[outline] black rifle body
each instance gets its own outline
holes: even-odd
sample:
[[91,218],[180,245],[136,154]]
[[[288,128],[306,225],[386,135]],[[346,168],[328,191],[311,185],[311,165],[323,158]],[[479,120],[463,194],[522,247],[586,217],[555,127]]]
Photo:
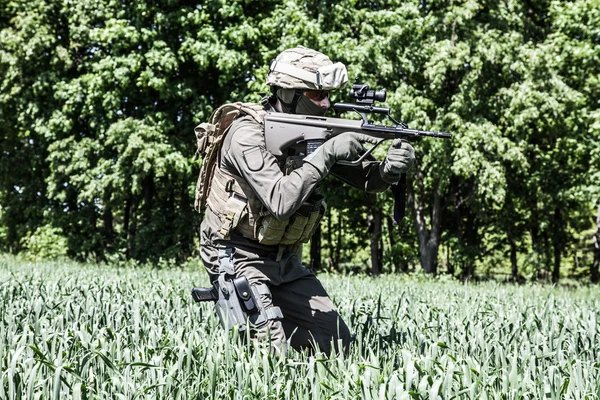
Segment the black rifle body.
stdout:
[[[434,132],[410,129],[400,122],[393,125],[377,125],[367,121],[365,116],[361,112],[362,120],[353,120],[331,117],[323,117],[270,112],[265,117],[265,138],[267,150],[277,157],[282,156],[286,149],[303,142],[309,143],[314,141],[321,142],[345,132],[354,132],[366,134],[382,141],[389,139],[404,139],[409,140],[424,136],[438,138],[451,138],[452,134],[444,132]],[[369,153],[374,149],[370,148]]]

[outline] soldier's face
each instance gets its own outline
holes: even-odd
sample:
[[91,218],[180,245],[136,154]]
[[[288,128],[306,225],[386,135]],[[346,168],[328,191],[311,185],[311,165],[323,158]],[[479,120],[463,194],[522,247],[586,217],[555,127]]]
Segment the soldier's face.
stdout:
[[329,98],[329,92],[324,90],[309,90],[304,92],[304,96],[308,98],[312,102],[316,105],[327,110],[331,105]]

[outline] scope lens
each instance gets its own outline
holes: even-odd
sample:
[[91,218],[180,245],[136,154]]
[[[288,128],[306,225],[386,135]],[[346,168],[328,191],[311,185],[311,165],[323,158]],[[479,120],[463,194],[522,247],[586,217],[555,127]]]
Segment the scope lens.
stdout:
[[350,97],[357,99],[358,102],[364,103],[368,103],[372,104],[373,101],[384,102],[386,99],[386,89],[375,90],[371,90],[368,85],[358,84],[357,86],[356,84],[352,86],[350,93]]
[[380,102],[384,102],[386,99],[386,89],[381,89],[383,90],[378,90],[374,91],[373,98],[376,101]]

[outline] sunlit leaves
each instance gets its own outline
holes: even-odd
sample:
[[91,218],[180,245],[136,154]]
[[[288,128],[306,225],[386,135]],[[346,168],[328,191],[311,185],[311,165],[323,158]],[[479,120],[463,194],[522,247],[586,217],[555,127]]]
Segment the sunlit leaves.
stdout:
[[[138,232],[148,232],[146,224],[155,223],[154,233],[166,228],[158,225],[181,214],[180,237],[193,238],[193,230],[186,225],[193,217],[191,196],[198,165],[191,162],[194,146],[193,125],[206,120],[216,106],[235,100],[257,101],[269,89],[264,84],[270,60],[285,48],[298,45],[312,47],[347,65],[351,82],[358,79],[375,87],[386,87],[392,114],[415,128],[453,132],[452,141],[421,140],[415,144],[424,181],[423,206],[428,210],[436,187],[443,200],[443,235],[455,252],[483,253],[478,244],[485,239],[500,247],[509,234],[526,254],[536,245],[550,255],[550,232],[564,232],[564,254],[587,245],[575,243],[578,227],[588,223],[590,206],[598,192],[598,121],[600,8],[597,0],[523,2],[519,0],[389,1],[231,1],[189,2],[174,0],[124,2],[120,0],[5,1],[0,16],[0,122],[4,129],[0,152],[2,220],[7,226],[1,245],[6,249],[39,226],[59,226],[66,235],[80,235],[79,226],[88,226],[95,234],[84,240],[102,254],[102,220],[113,225],[115,235],[125,238],[130,211]],[[347,225],[347,244],[361,241],[360,217]],[[355,209],[366,207],[363,196],[355,195],[338,202]],[[379,195],[377,205],[389,210],[390,197]],[[550,220],[557,208],[565,215],[561,222]],[[348,100],[345,88],[332,96],[337,100]],[[465,239],[467,224],[473,224],[471,241]],[[416,236],[408,230],[405,241]],[[154,242],[157,235],[140,241]]]

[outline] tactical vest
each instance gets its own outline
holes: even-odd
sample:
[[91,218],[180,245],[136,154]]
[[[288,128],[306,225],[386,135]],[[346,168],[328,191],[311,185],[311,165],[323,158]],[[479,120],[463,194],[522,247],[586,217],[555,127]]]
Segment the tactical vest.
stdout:
[[[196,154],[203,154],[203,162],[196,188],[195,208],[199,211],[207,207],[220,218],[222,224],[218,235],[227,240],[234,229],[244,237],[266,245],[275,245],[286,246],[308,242],[317,228],[324,213],[326,206],[321,196],[313,196],[298,209],[290,219],[279,220],[269,213],[244,179],[219,168],[221,162],[220,153],[224,138],[229,131],[233,121],[240,116],[249,115],[258,123],[263,125],[266,112],[262,106],[251,103],[235,103],[222,106],[213,113],[209,122],[198,125],[195,129],[198,147]],[[298,160],[287,159],[285,173],[289,173],[301,164]]]

